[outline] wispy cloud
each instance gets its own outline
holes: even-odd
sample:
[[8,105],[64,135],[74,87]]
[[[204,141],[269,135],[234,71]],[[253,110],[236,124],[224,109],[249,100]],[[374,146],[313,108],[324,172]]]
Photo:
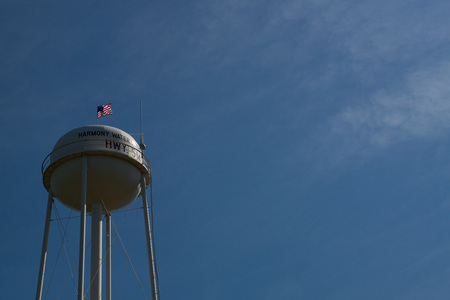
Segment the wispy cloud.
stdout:
[[346,107],[330,119],[330,136],[340,141],[345,148],[349,148],[349,153],[360,152],[365,152],[382,149],[400,141],[405,141],[418,138],[434,138],[448,133],[450,129],[450,62],[445,62],[434,67],[409,74],[404,84],[392,90],[382,91],[367,100],[363,99],[363,104]]
[[[198,38],[202,46],[200,54],[221,57],[220,69],[229,64],[239,65],[244,59],[253,63],[253,71],[268,71],[279,75],[264,90],[260,98],[269,97],[271,90],[277,90],[279,96],[303,99],[293,103],[283,116],[290,121],[280,123],[279,130],[285,130],[286,122],[299,125],[299,111],[311,111],[318,122],[327,120],[319,139],[324,151],[319,151],[314,143],[313,155],[332,156],[334,160],[373,154],[400,141],[435,138],[450,132],[450,84],[450,60],[442,49],[447,43],[447,37],[450,33],[448,26],[440,26],[450,8],[445,2],[424,5],[417,2],[414,7],[399,1],[383,1],[375,3],[368,1],[346,1],[332,4],[328,1],[300,1],[288,0],[272,4],[270,9],[252,6],[248,1],[226,3],[214,2],[204,10],[209,11],[200,22],[204,29]],[[302,100],[308,97],[313,98],[317,95],[340,95],[317,103]],[[249,16],[246,12],[255,9],[260,13]],[[302,140],[301,145],[310,143]]]

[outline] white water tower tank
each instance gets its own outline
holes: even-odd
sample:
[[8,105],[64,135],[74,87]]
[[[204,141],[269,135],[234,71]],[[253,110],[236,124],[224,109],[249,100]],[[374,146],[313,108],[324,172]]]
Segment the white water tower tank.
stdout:
[[104,204],[103,212],[107,211],[112,212],[123,208],[132,203],[141,193],[141,177],[145,175],[147,187],[149,182],[150,166],[146,161],[138,144],[131,135],[117,128],[104,125],[89,125],[69,131],[58,140],[51,153],[44,161],[42,168],[44,187],[50,192],[62,203],[72,209],[80,211],[81,206],[82,156],[87,155],[87,189],[86,208],[87,212],[91,212],[92,203],[100,202]]

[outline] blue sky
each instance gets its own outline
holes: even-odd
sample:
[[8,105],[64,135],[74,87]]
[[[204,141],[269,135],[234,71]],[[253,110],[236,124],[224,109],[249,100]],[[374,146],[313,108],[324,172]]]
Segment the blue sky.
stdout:
[[[81,2],[33,1],[1,1],[0,6],[0,104],[1,154],[3,205],[0,221],[2,231],[0,280],[3,299],[29,299],[35,296],[47,198],[40,172],[41,163],[58,139],[69,130],[96,122],[96,106],[112,102],[113,115],[102,118],[100,122],[133,133],[139,131],[139,101],[143,102],[145,140],[153,167],[154,220],[161,299],[450,299],[450,160],[448,155],[450,148],[450,50],[449,3],[445,1],[290,1],[102,1]],[[78,218],[68,222],[70,244],[65,243],[58,258],[61,241],[57,220],[52,222],[46,281],[47,299],[77,299],[65,253],[78,252]],[[138,209],[112,215],[146,293],[150,297],[142,214]],[[114,245],[114,299],[145,299],[116,238]],[[57,202],[58,212],[65,218],[71,213]],[[47,287],[56,261],[52,283]],[[129,208],[139,208],[140,199]]]

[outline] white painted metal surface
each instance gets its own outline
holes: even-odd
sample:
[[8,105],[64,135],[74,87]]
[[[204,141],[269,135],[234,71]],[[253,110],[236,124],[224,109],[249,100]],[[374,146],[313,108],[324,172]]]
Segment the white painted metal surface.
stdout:
[[47,156],[42,165],[43,183],[49,194],[47,213],[36,299],[41,299],[47,249],[48,235],[53,196],[71,209],[80,211],[80,232],[78,282],[78,300],[83,300],[86,292],[84,287],[86,220],[86,212],[92,213],[91,232],[91,262],[90,299],[102,300],[102,213],[107,215],[106,299],[111,300],[111,220],[110,212],[124,208],[142,194],[143,202],[152,295],[152,300],[159,300],[155,258],[153,253],[152,232],[149,219],[146,189],[150,183],[151,168],[144,155],[143,135],[140,146],[129,134],[119,129],[103,125],[89,125],[72,130],[59,139],[52,152]]
[[106,300],[112,300],[112,281],[111,264],[112,260],[111,259],[111,244],[112,240],[111,231],[111,216],[108,212],[108,214],[106,214]]
[[51,189],[55,198],[71,209],[80,210],[81,173],[82,155],[87,155],[88,173],[86,208],[89,214],[92,210],[92,203],[99,202],[104,203],[106,210],[110,212],[118,210],[132,203],[141,193],[140,179],[143,173],[148,179],[149,173],[149,168],[136,141],[127,133],[114,127],[103,125],[89,125],[72,130],[59,139],[52,152],[43,163],[43,181],[47,190]]
[[91,255],[90,296],[89,300],[101,300],[102,276],[102,204],[98,202],[92,204],[91,241]]
[[[155,261],[153,244],[152,229],[150,225],[149,210],[146,191],[145,188],[142,194],[142,197],[144,212],[145,227],[146,233],[147,249],[149,266],[150,276],[150,280],[152,296],[152,300],[159,300],[159,292],[156,273],[156,261]],[[145,178],[143,175],[141,178],[141,185],[145,187]]]
[[85,259],[85,247],[86,225],[86,206],[87,184],[87,156],[83,154],[81,164],[82,162],[82,169],[81,176],[82,180],[81,185],[80,208],[80,235],[79,252],[78,283],[78,300],[84,300],[84,281]]
[[53,197],[51,191],[49,191],[48,198],[46,215],[44,231],[43,243],[42,247],[40,267],[38,283],[36,295],[36,300],[41,300],[42,298],[42,294],[44,278],[45,268],[47,256],[48,247],[49,233],[51,217],[51,214],[53,202]]

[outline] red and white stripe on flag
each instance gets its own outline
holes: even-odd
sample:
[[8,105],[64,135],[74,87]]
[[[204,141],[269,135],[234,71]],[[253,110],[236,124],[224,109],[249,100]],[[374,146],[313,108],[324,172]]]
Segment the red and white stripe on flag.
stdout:
[[111,103],[108,104],[100,106],[97,107],[97,119],[99,119],[101,117],[108,115],[112,115]]

